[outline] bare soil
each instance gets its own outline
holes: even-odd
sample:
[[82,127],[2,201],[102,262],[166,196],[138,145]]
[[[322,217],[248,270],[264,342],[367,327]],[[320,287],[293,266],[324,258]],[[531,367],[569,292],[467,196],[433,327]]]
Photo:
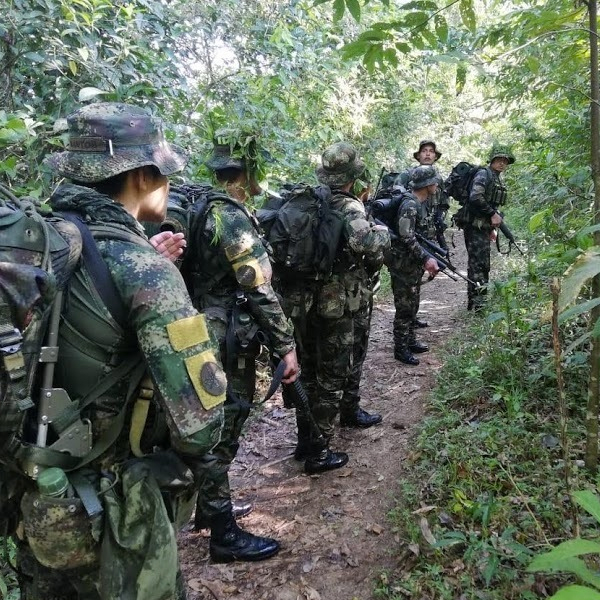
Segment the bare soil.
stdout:
[[[464,318],[466,302],[466,284],[461,280],[455,282],[441,274],[434,281],[423,285],[419,317],[429,322],[429,327],[418,330],[419,339],[430,345],[430,352],[419,355],[420,365],[413,367],[397,362],[393,356],[392,324],[394,309],[391,298],[378,299],[374,308],[370,343],[361,386],[362,405],[366,410],[383,414],[383,424],[369,429],[338,429],[331,448],[350,453],[350,461],[344,468],[317,476],[307,476],[292,454],[295,446],[295,420],[293,412],[284,408],[279,394],[266,404],[256,408],[231,471],[235,497],[252,500],[254,511],[240,521],[240,525],[251,532],[276,538],[282,545],[280,553],[272,559],[257,563],[212,564],[208,556],[208,530],[196,533],[190,530],[182,532],[179,540],[183,572],[188,584],[188,599],[194,600],[369,600],[373,598],[377,579],[384,570],[402,569],[402,542],[386,516],[395,505],[394,497],[403,476],[410,467],[412,441],[417,425],[423,417],[427,396],[434,384],[436,373],[441,366],[439,349]],[[462,269],[466,266],[461,236],[457,234],[455,264]]]

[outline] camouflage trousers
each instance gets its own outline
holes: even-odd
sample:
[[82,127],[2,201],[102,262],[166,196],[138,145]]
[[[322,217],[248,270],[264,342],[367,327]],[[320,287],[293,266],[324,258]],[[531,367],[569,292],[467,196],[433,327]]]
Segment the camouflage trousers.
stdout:
[[353,328],[353,344],[352,363],[349,374],[343,393],[342,399],[340,403],[340,412],[344,414],[351,415],[355,414],[359,407],[360,399],[359,390],[363,367],[367,353],[370,334],[370,328],[373,305],[372,297],[369,302],[363,305],[353,316],[354,321]]
[[302,370],[301,379],[308,395],[312,414],[324,437],[328,439],[332,437],[334,432],[334,425],[339,409],[347,379],[351,370],[353,357],[354,319],[350,313],[346,312],[339,318],[325,318],[316,314],[316,308],[312,308],[304,318],[292,318],[296,332],[297,342],[297,349]]
[[196,510],[196,523],[202,518],[208,520],[217,515],[227,513],[231,507],[231,491],[229,479],[229,470],[239,448],[239,440],[244,424],[248,418],[256,387],[256,369],[255,362],[260,350],[258,342],[234,357],[228,356],[226,338],[228,325],[225,321],[208,316],[209,325],[220,341],[221,359],[226,371],[229,390],[233,392],[233,398],[229,393],[224,406],[224,421],[220,441],[209,453],[198,459],[193,459],[193,468],[198,488],[198,496]]
[[389,268],[395,307],[395,315],[393,325],[393,334],[395,351],[407,351],[409,345],[415,341],[414,327],[420,301],[420,293],[421,281],[424,271],[419,265],[416,269],[414,266],[402,268]]
[[476,309],[481,308],[485,302],[487,291],[487,285],[489,281],[491,247],[490,235],[492,231],[488,228],[480,228],[469,225],[464,228],[464,235],[465,245],[468,255],[468,278],[475,282],[482,284],[480,288],[468,282],[468,297],[469,307]]

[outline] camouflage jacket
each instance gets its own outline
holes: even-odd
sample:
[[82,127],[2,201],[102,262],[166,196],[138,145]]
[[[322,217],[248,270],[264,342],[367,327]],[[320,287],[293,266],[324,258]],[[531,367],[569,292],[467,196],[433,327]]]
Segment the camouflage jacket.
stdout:
[[[159,401],[164,411],[174,446],[193,454],[203,454],[211,449],[219,440],[226,381],[204,318],[192,307],[183,279],[175,266],[156,252],[148,242],[139,223],[118,203],[87,187],[65,184],[59,187],[50,199],[53,210],[79,212],[97,239],[97,247],[109,270],[127,315],[127,323],[116,323],[94,287],[85,266],[80,265],[71,281],[71,289],[59,332],[59,358],[56,369],[57,383],[66,389],[72,399],[81,399],[106,375],[131,357],[139,356],[140,363],[144,362],[159,393]],[[130,386],[129,376],[124,378],[101,395],[91,408],[91,419],[96,436],[96,421],[109,421],[121,410]]]
[[397,216],[397,227],[398,237],[393,240],[392,249],[393,260],[390,266],[398,265],[398,263],[422,266],[426,261],[428,257],[416,238],[415,233],[421,212],[421,204],[415,196],[409,193],[405,196],[403,201],[399,208]]
[[293,327],[286,317],[271,283],[272,271],[270,260],[264,245],[255,219],[242,204],[225,200],[219,200],[219,192],[211,192],[206,218],[193,221],[189,234],[188,247],[182,268],[195,306],[200,311],[212,308],[221,308],[229,315],[242,295],[247,300],[246,308],[263,331],[268,335],[272,350],[281,357],[294,349]]
[[493,171],[491,168],[487,167],[479,170],[474,176],[468,201],[466,205],[469,213],[474,220],[480,219],[489,224],[489,220],[499,207],[505,203],[507,194],[506,187],[500,173]]

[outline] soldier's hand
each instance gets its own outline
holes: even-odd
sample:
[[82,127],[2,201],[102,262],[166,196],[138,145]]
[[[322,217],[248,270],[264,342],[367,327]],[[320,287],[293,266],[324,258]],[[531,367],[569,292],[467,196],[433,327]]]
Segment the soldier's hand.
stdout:
[[498,234],[496,229],[492,229],[492,230],[490,233],[489,238],[491,242],[495,242],[497,238]]
[[283,356],[281,360],[285,363],[286,367],[283,375],[282,382],[287,384],[292,383],[296,380],[299,373],[299,367],[296,353],[295,349]]
[[164,231],[152,236],[149,240],[152,246],[164,257],[174,262],[183,252],[187,244],[183,233],[174,233],[170,231]]
[[491,217],[491,224],[494,228],[498,227],[502,224],[503,220],[503,219],[496,211]]
[[431,278],[435,277],[435,276],[439,271],[439,266],[437,262],[434,258],[428,258],[424,266],[425,269],[429,274]]

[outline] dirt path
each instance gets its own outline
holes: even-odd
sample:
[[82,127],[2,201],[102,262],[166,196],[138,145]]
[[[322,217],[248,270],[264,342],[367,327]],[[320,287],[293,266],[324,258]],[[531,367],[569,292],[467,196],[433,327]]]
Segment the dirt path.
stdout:
[[[248,429],[232,471],[232,482],[237,497],[252,500],[255,510],[239,523],[249,531],[274,537],[281,542],[282,550],[275,558],[259,563],[211,564],[208,557],[208,533],[183,532],[180,537],[182,563],[190,600],[370,600],[373,596],[374,580],[383,568],[394,569],[398,540],[386,517],[394,502],[394,495],[410,454],[412,433],[423,415],[424,400],[433,385],[436,372],[441,365],[436,350],[452,332],[466,309],[466,284],[440,276],[434,282],[423,285],[420,316],[429,322],[429,327],[418,331],[420,339],[429,344],[432,350],[419,356],[422,364],[413,368],[394,360],[391,327],[394,311],[391,301],[378,300],[374,309],[371,338],[361,389],[363,408],[383,414],[383,424],[366,430],[338,429],[332,447],[350,453],[350,461],[345,468],[316,476],[307,476],[291,455],[295,445],[295,420],[292,411],[284,409],[279,394],[263,407]],[[462,268],[465,264],[461,235],[457,235],[455,263]]]

